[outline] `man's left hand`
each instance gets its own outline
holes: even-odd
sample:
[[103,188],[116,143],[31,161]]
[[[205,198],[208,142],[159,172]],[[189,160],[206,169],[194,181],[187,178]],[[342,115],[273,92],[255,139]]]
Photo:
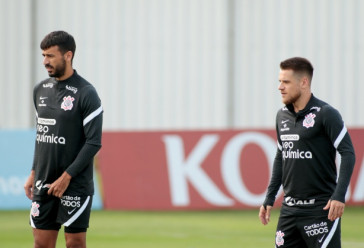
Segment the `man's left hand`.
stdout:
[[341,218],[344,212],[345,204],[339,201],[335,200],[329,200],[327,204],[324,208],[324,210],[329,210],[328,219],[332,221],[336,220],[337,218]]
[[66,172],[64,172],[56,181],[51,184],[49,189],[48,191],[48,195],[52,195],[56,197],[61,198],[66,190],[69,184],[72,177]]

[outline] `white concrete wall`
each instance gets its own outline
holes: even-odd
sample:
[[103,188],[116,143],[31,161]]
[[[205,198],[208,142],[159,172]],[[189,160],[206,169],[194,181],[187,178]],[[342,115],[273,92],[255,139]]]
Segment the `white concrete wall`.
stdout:
[[364,2],[359,0],[309,0],[303,1],[279,0],[63,0],[0,0],[0,46],[3,52],[0,61],[0,95],[3,105],[0,109],[0,128],[29,128],[34,126],[32,104],[32,86],[48,76],[43,66],[39,43],[46,34],[55,30],[66,30],[75,36],[77,47],[73,66],[97,88],[105,109],[104,130],[212,129],[237,128],[273,128],[276,111],[281,105],[279,94],[277,90],[279,66],[281,60],[294,56],[305,56],[311,60],[315,68],[313,84],[313,93],[339,109],[349,127],[364,127],[364,116],[360,114],[360,109],[364,104],[364,98],[360,96],[364,89],[360,74],[364,64],[364,19],[363,14]]
[[32,45],[31,34],[31,11],[30,1],[26,0],[0,0],[0,47],[1,51],[0,60],[0,129],[23,128],[30,127],[34,121],[32,117],[32,95],[31,70],[33,69],[31,63]]

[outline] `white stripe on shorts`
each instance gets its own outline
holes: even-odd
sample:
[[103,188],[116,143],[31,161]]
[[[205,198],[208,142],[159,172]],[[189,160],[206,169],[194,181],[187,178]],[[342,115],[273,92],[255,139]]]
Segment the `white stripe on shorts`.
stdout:
[[33,221],[31,213],[31,209],[30,211],[30,221],[31,227],[36,228],[36,227]]
[[66,222],[63,225],[67,227],[73,223],[83,212],[87,206],[90,199],[90,196],[88,196],[86,200],[79,210]]
[[330,231],[323,244],[321,247],[322,248],[326,248],[329,243],[331,240],[337,228],[337,226],[339,222],[340,218],[339,218],[337,219],[336,219]]

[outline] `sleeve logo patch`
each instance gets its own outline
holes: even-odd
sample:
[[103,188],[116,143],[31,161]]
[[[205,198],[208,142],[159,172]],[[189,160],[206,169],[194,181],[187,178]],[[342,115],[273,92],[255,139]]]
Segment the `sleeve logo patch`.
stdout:
[[61,108],[65,110],[65,111],[70,110],[73,108],[73,102],[75,99],[73,97],[69,96],[66,97],[65,98],[64,96],[63,101],[61,105]]

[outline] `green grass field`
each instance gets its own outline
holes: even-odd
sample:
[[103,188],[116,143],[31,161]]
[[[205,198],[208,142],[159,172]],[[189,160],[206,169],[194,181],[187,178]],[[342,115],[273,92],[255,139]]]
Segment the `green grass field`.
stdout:
[[[93,211],[87,241],[89,248],[211,248],[269,248],[274,247],[275,228],[279,214],[276,209],[272,215],[271,222],[267,227],[260,224],[257,210],[250,211],[231,211],[153,212],[121,211]],[[0,211],[0,248],[27,248],[32,247],[32,234],[28,221],[29,211]],[[364,248],[364,207],[346,207],[342,225],[342,243],[344,248]],[[65,247],[63,231],[61,231],[58,240],[57,247]]]

